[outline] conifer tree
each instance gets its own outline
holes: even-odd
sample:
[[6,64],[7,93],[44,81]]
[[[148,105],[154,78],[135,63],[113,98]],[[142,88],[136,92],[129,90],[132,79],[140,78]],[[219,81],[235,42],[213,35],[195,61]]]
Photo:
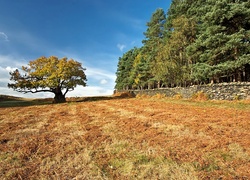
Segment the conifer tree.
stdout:
[[165,13],[163,9],[157,9],[152,15],[152,16],[150,20],[147,24],[148,28],[147,29],[144,33],[146,39],[142,41],[144,45],[143,48],[143,54],[145,59],[146,57],[146,62],[150,64],[147,65],[149,66],[150,74],[148,78],[149,88],[152,86],[154,87],[154,81],[160,81],[160,79],[156,79],[154,78],[159,76],[157,75],[159,68],[158,70],[159,65],[156,57],[162,46],[164,42],[165,27],[166,18]]
[[250,21],[250,5],[249,1],[243,1],[223,0],[219,1],[212,0],[206,1],[205,5],[208,10],[205,15],[201,18],[201,22],[199,24],[201,30],[196,42],[189,47],[190,57],[199,61],[194,65],[194,77],[198,77],[195,73],[198,72],[201,67],[206,67],[206,74],[211,81],[240,81],[243,79],[247,80],[246,69],[250,63],[249,53],[250,53],[249,45]]
[[145,33],[145,40],[143,40],[143,46],[135,53],[134,51],[121,58],[119,62],[117,76],[117,86],[133,88],[136,87],[142,88],[151,87],[171,86],[184,86],[194,84],[215,82],[250,81],[250,0],[186,0],[173,0],[166,16],[163,9],[158,9],[153,13],[151,18],[147,25],[147,29]]
[[135,58],[137,52],[137,48],[134,48],[123,54],[123,56],[119,58],[118,67],[116,74],[117,75],[116,84],[115,88],[118,90],[126,90],[131,89],[134,81],[133,76],[134,75],[130,72],[133,71],[133,66]]

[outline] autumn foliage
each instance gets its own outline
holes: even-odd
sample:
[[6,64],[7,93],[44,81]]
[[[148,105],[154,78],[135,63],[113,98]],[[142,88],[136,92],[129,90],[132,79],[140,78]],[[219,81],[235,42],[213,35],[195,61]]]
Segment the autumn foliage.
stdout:
[[41,57],[33,61],[29,62],[28,66],[22,66],[23,75],[17,68],[14,72],[10,72],[11,77],[10,80],[15,82],[7,85],[17,91],[25,93],[51,92],[55,94],[54,101],[55,103],[62,102],[66,102],[65,96],[68,92],[73,90],[78,85],[86,86],[86,80],[87,82],[86,76],[84,72],[86,69],[82,67],[81,63],[74,60],[65,58],[59,59],[55,56],[47,57]]

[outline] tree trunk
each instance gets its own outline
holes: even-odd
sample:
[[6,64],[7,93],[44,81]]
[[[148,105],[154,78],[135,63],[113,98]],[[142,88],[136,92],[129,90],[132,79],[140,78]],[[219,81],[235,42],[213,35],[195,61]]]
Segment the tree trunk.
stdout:
[[62,103],[66,102],[65,94],[64,96],[60,88],[58,86],[54,91],[55,96],[54,99],[54,103]]
[[161,86],[161,82],[159,80],[157,83],[157,88],[159,89]]

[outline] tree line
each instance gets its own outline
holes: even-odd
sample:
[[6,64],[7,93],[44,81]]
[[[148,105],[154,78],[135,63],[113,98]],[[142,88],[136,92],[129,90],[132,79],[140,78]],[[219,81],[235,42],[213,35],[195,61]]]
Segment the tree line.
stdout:
[[250,0],[173,0],[166,14],[160,7],[153,13],[150,20],[147,24],[147,28],[144,33],[145,39],[142,41],[143,47],[135,47],[126,52],[119,59],[116,75],[117,76],[115,89],[119,90],[138,89],[146,89],[166,87],[184,86],[188,86],[196,84],[203,84],[225,82],[246,81],[250,81]]

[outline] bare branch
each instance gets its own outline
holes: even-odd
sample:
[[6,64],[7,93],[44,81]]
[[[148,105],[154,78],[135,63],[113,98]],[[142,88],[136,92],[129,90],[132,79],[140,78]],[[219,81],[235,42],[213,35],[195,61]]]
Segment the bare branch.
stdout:
[[17,92],[26,93],[24,94],[29,93],[33,93],[46,92],[54,92],[51,90],[36,90],[38,89],[34,90],[28,90],[16,89]]

